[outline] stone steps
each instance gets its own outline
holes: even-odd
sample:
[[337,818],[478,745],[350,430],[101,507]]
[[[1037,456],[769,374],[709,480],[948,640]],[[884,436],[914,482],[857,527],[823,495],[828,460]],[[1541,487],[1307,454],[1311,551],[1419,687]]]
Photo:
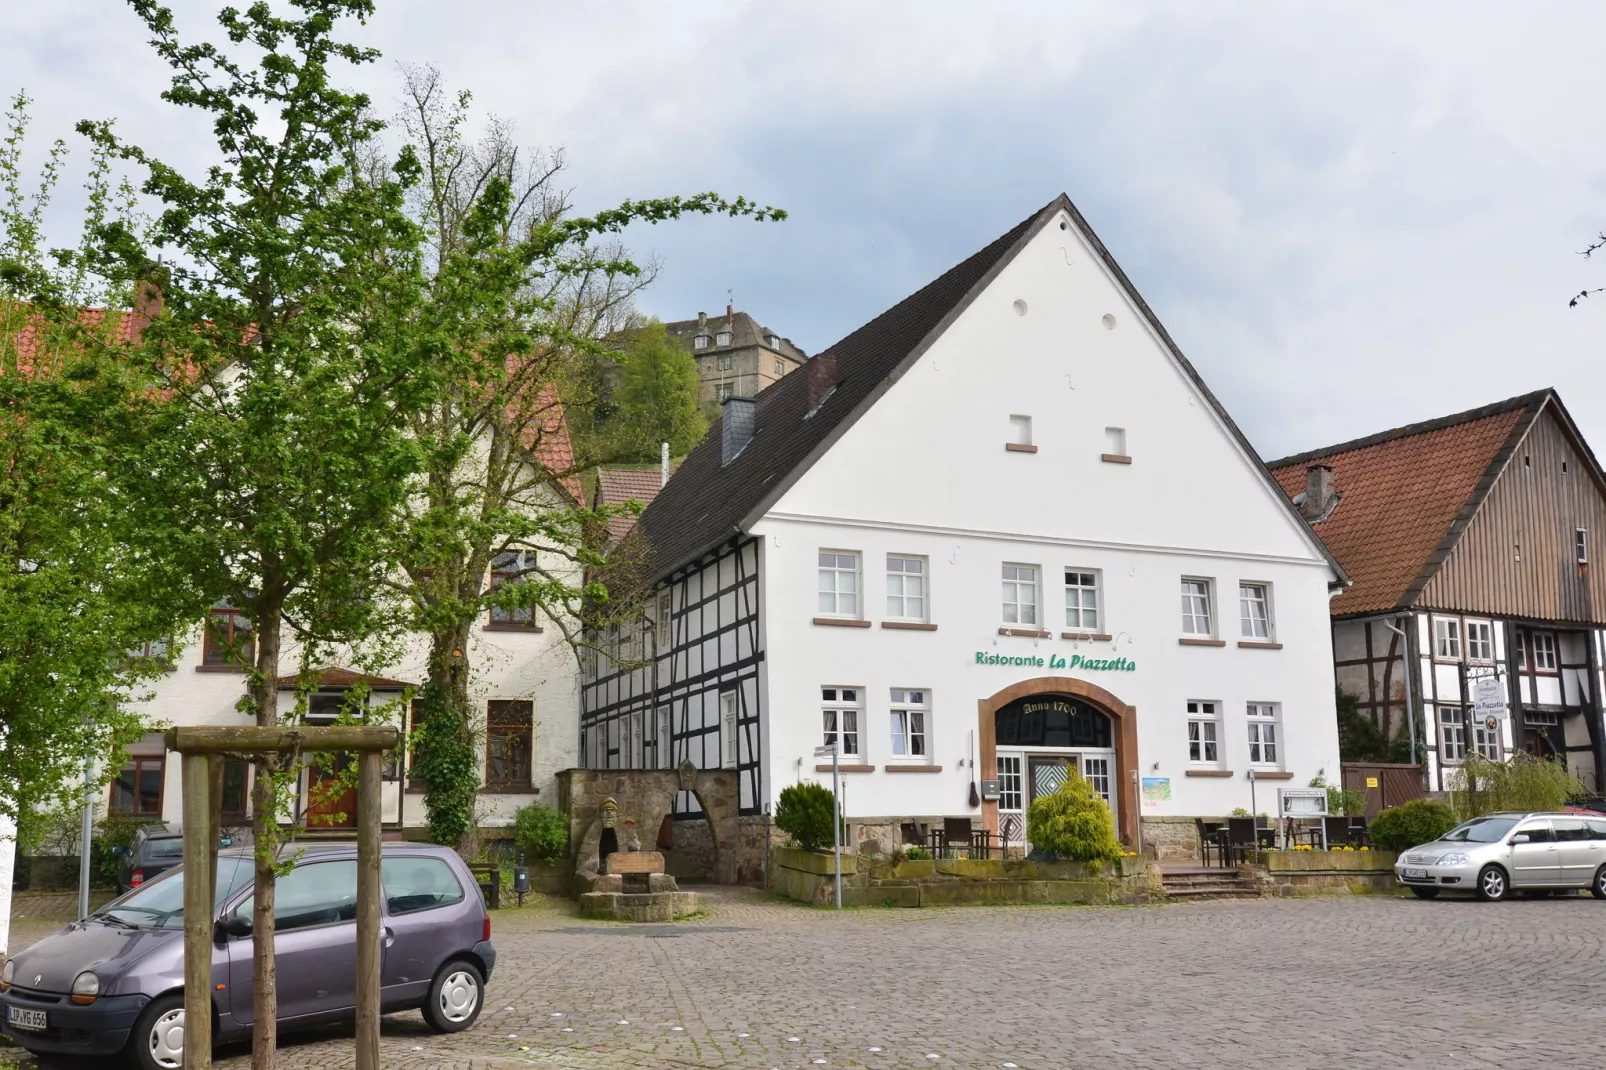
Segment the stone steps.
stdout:
[[1258,881],[1240,876],[1236,870],[1219,868],[1202,868],[1173,868],[1162,871],[1162,887],[1168,899],[1191,899],[1260,898]]

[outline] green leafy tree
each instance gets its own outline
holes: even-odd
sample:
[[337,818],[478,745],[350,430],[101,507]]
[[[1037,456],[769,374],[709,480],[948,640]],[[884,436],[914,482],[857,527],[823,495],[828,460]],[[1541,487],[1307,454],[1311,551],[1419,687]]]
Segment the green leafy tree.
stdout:
[[810,782],[801,782],[784,788],[780,793],[774,813],[775,827],[788,834],[802,850],[817,851],[830,847],[833,841],[834,800],[831,792],[821,785]]
[[1492,812],[1560,809],[1571,799],[1584,795],[1583,785],[1562,763],[1517,751],[1502,763],[1477,754],[1469,754],[1461,766],[1450,773],[1446,785],[1451,794],[1456,813],[1462,820]]
[[609,603],[607,588],[586,576],[601,563],[587,535],[604,518],[582,506],[576,475],[594,459],[571,450],[564,400],[574,403],[589,366],[609,352],[601,338],[614,330],[644,272],[617,245],[619,231],[633,222],[663,222],[691,212],[779,220],[783,212],[709,194],[630,202],[589,217],[575,216],[549,182],[556,171],[540,153],[520,155],[503,126],[476,142],[464,137],[470,97],[447,97],[435,71],[420,68],[407,72],[406,161],[417,160],[422,178],[407,205],[431,245],[423,270],[423,297],[409,324],[409,334],[434,356],[442,376],[428,403],[410,417],[410,433],[424,455],[401,548],[400,594],[415,626],[431,639],[414,772],[427,783],[425,801],[432,839],[449,844],[463,843],[472,828],[479,777],[474,758],[477,734],[469,700],[473,625],[495,609],[504,619],[555,628],[576,648],[585,643],[579,625],[586,607]]
[[1418,799],[1382,811],[1368,825],[1368,834],[1373,844],[1383,850],[1402,851],[1414,846],[1434,841],[1458,824],[1454,811],[1446,804],[1432,800]]
[[[85,764],[98,767],[103,780],[119,767],[118,750],[145,730],[121,702],[131,689],[164,670],[162,655],[174,633],[198,613],[199,592],[174,566],[165,541],[131,521],[118,491],[105,480],[98,432],[123,400],[94,375],[130,324],[127,314],[84,310],[84,304],[126,302],[126,293],[96,290],[78,269],[65,270],[42,247],[42,215],[56,185],[67,149],[59,140],[52,147],[37,187],[28,190],[22,172],[28,99],[19,93],[8,112],[7,136],[0,146],[0,630],[0,813],[17,818],[26,836],[33,827],[13,786],[25,785],[28,804],[42,810],[57,800],[77,813]],[[118,219],[135,226],[126,191],[114,187],[104,151],[90,159],[89,222],[96,226]]]
[[[159,284],[162,300],[140,338],[121,355],[127,395],[104,467],[135,522],[166,540],[198,587],[236,609],[255,642],[240,710],[263,726],[280,723],[279,686],[287,631],[307,649],[360,641],[378,630],[384,602],[371,596],[393,565],[387,558],[420,455],[407,421],[436,387],[436,356],[410,331],[420,294],[423,236],[405,210],[406,187],[419,173],[408,158],[378,177],[365,165],[381,124],[371,117],[368,98],[338,86],[338,66],[371,62],[377,54],[335,38],[337,24],[372,14],[370,0],[291,0],[292,16],[280,18],[266,3],[221,10],[217,20],[234,49],[181,40],[171,12],[150,0],[129,0],[174,76],[162,99],[210,119],[217,159],[198,179],[122,140],[106,122],[78,126],[100,150],[143,169],[142,193],[160,208],[149,236],[114,223],[100,228],[87,265],[122,286],[144,277]],[[253,1065],[271,1068],[275,1049],[274,896],[280,816],[291,771],[270,757],[258,760],[253,799],[255,844]]]
[[622,379],[613,396],[618,410],[614,423],[621,450],[632,460],[656,459],[661,444],[667,441],[672,456],[683,456],[704,437],[709,424],[699,405],[700,382],[695,360],[677,340],[673,339],[656,319],[645,326],[625,332]]
[[1033,800],[1027,810],[1027,838],[1035,850],[1061,858],[1092,862],[1103,861],[1116,862],[1121,856],[1121,848],[1109,806],[1087,781],[1072,770],[1063,785],[1055,792]]

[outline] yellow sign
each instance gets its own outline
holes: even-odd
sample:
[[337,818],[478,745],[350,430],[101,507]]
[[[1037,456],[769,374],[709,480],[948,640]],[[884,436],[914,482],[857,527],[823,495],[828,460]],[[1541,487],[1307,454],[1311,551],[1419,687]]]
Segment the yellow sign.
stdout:
[[1379,787],[1379,780],[1375,777],[1368,777],[1366,780],[1366,787],[1369,789]]

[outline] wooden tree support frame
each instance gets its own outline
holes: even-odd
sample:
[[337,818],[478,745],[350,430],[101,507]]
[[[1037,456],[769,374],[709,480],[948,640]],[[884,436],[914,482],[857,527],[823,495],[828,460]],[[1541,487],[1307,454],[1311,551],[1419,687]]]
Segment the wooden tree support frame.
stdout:
[[380,965],[381,957],[381,848],[380,831],[382,755],[397,748],[400,732],[393,726],[243,727],[177,727],[166,732],[166,746],[182,755],[183,862],[184,866],[185,1017],[184,1070],[205,1070],[211,1066],[212,1032],[212,966],[217,856],[224,756],[306,752],[356,752],[359,756],[357,796],[358,857],[355,1070],[379,1070]]

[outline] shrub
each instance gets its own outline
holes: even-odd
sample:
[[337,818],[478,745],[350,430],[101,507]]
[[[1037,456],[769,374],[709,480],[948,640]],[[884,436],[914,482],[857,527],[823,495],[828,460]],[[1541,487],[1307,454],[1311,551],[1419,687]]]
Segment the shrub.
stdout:
[[1456,813],[1463,820],[1493,812],[1561,809],[1569,799],[1583,794],[1582,784],[1559,762],[1547,760],[1525,752],[1516,752],[1505,762],[1496,762],[1479,755],[1469,755],[1463,765],[1451,774],[1448,783]]
[[1073,771],[1058,791],[1031,801],[1027,815],[1028,839],[1036,850],[1062,858],[1084,861],[1118,861],[1121,856],[1121,847],[1117,837],[1110,808],[1087,781]]
[[774,813],[774,825],[788,834],[804,850],[817,851],[830,847],[833,839],[832,828],[834,806],[832,793],[821,785],[810,782],[803,782],[787,787],[781,791]]
[[1417,799],[1383,811],[1369,824],[1368,831],[1372,842],[1379,848],[1394,851],[1402,851],[1414,846],[1435,840],[1458,824],[1454,811],[1446,804],[1424,799]]
[[933,857],[931,853],[923,848],[916,846],[908,846],[905,851],[905,859],[912,861],[929,860]]
[[566,855],[569,841],[569,821],[565,815],[539,804],[531,804],[519,808],[515,815],[515,836],[519,849],[529,859],[553,861]]
[[1322,776],[1318,776],[1309,781],[1309,787],[1326,789],[1328,813],[1334,816],[1360,815],[1364,813],[1365,805],[1364,791],[1353,789],[1347,789],[1331,784]]

